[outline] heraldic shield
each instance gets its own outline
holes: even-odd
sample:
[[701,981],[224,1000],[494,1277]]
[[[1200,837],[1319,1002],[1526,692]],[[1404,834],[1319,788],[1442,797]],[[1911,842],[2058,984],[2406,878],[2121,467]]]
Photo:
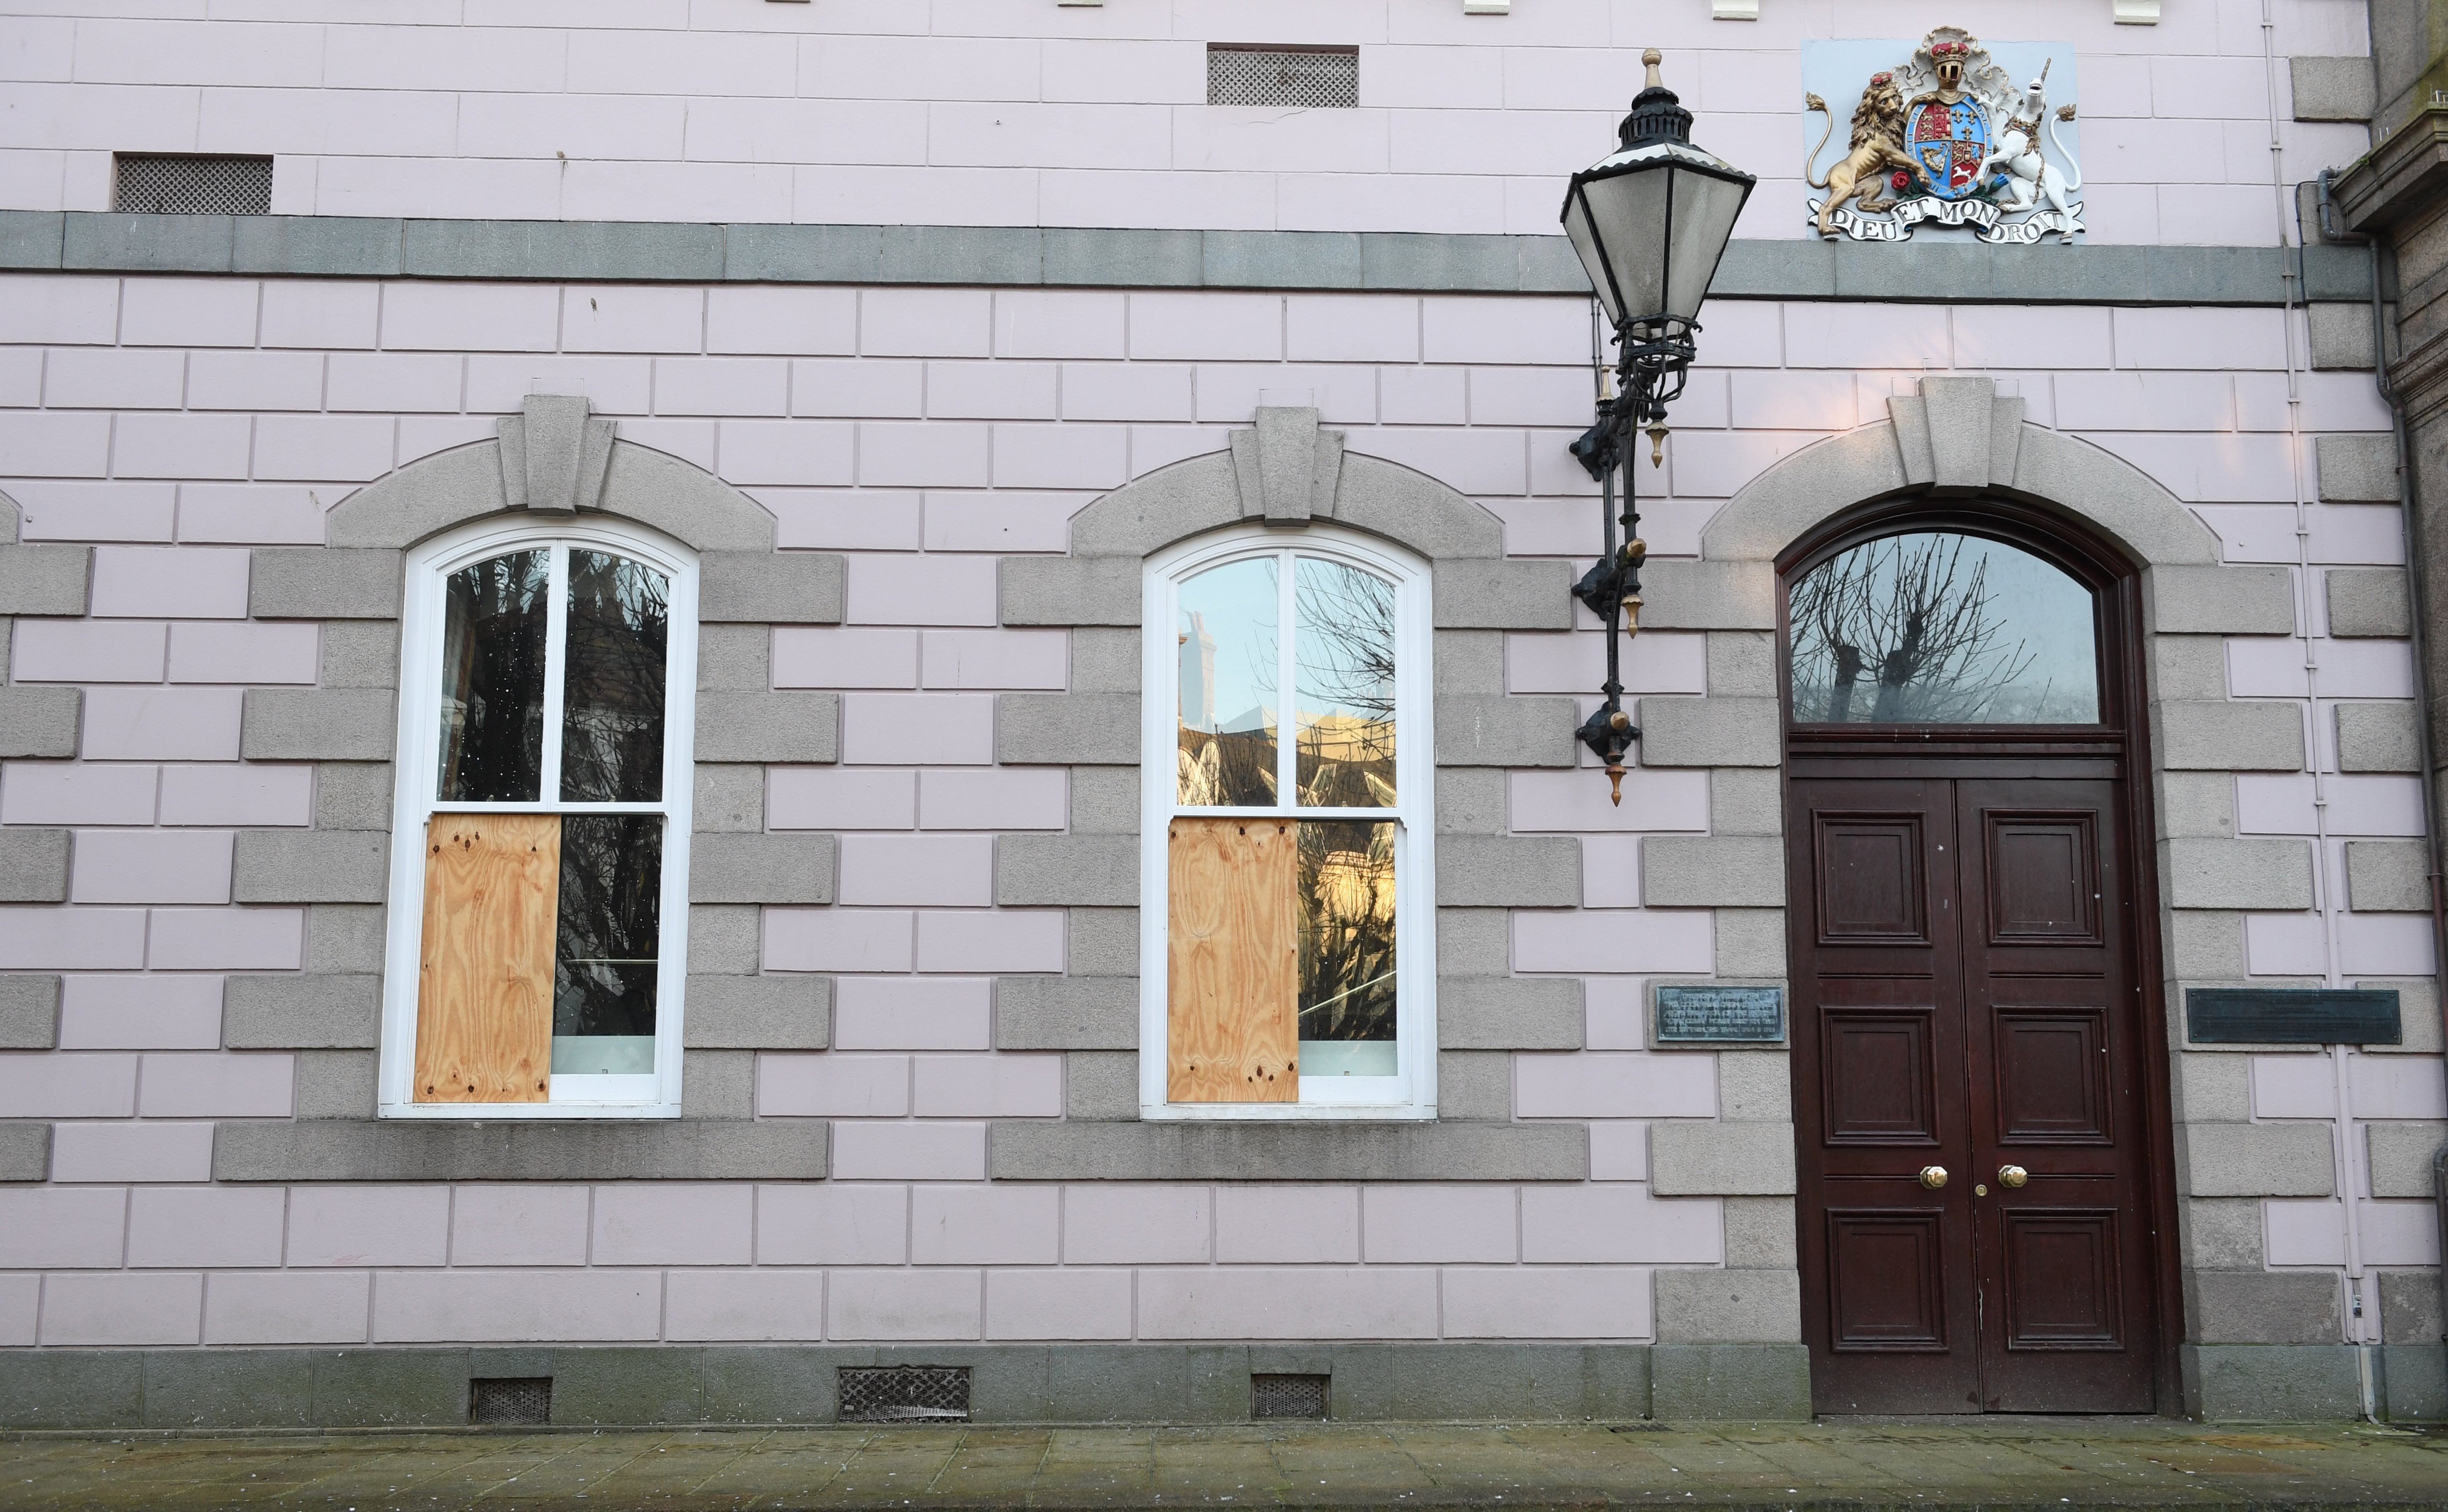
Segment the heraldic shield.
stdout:
[[1970,99],[1948,100],[1939,95],[1924,95],[1908,106],[1905,134],[1908,153],[1922,170],[1931,194],[1947,201],[1965,200],[1981,188],[1980,167],[1990,153],[1989,123],[1979,105]]

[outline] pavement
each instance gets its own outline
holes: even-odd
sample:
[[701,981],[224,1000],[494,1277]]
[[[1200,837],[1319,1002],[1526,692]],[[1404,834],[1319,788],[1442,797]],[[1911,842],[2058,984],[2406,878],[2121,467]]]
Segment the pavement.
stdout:
[[226,1508],[370,1512],[626,1512],[631,1509],[1282,1507],[1573,1509],[1633,1505],[1776,1509],[1968,1509],[2065,1512],[2067,1508],[2434,1508],[2448,1506],[2448,1430],[2359,1426],[2207,1426],[2162,1419],[1993,1418],[1975,1420],[1841,1419],[1791,1425],[1671,1424],[1491,1426],[1289,1424],[1201,1428],[919,1426],[677,1430],[444,1430],[298,1434],[26,1434],[0,1440],[0,1512],[215,1512]]

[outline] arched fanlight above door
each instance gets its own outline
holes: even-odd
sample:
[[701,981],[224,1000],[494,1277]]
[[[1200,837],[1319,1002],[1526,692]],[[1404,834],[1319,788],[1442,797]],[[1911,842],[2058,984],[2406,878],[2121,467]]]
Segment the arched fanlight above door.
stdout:
[[2094,725],[2102,721],[2098,611],[2095,591],[2055,563],[2007,542],[1953,530],[1921,529],[1873,537],[1842,548],[1791,579],[1788,596],[1789,710],[1799,725]]

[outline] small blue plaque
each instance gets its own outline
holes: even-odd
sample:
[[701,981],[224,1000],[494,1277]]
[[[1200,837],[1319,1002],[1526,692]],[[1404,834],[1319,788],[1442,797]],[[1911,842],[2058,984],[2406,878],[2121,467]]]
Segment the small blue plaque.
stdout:
[[1662,983],[1654,988],[1654,1043],[1658,1044],[1781,1043],[1786,1040],[1784,987]]

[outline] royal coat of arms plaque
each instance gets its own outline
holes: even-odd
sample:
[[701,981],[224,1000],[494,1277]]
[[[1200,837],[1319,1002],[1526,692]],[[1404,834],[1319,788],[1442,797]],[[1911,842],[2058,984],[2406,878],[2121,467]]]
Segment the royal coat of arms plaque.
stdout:
[[[2051,74],[2063,97],[2074,94],[2072,48],[2028,43],[1985,45],[1960,28],[1941,26],[1917,44],[1849,41],[1805,44],[1806,182],[1825,197],[1807,200],[1808,218],[1820,236],[1869,241],[1904,241],[1922,225],[1968,228],[1991,244],[2031,244],[2053,233],[2068,243],[2082,233],[2081,179],[2072,134],[2076,109],[2070,98],[2051,108]],[[1846,153],[1822,165],[1838,119],[1817,88],[1846,97],[1865,60],[1892,56],[1905,51],[1903,62],[1868,72],[1850,118]],[[1815,141],[1808,134],[1812,116],[1823,117]]]

